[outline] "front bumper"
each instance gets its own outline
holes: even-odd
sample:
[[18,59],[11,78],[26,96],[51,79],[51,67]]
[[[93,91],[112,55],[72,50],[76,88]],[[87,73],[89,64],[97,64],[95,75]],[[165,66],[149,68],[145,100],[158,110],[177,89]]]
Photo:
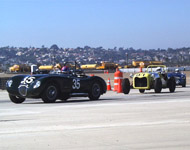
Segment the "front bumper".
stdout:
[[21,86],[15,89],[11,88],[7,88],[8,93],[15,96],[18,96],[26,98],[40,98],[41,92],[41,88],[35,88],[37,89],[29,88],[25,87],[27,86]]

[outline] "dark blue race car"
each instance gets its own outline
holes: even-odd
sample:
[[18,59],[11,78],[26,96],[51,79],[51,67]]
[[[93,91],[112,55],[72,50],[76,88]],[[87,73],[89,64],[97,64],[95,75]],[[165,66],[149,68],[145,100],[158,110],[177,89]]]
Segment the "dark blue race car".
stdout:
[[70,70],[67,70],[67,72],[59,71],[61,72],[55,72],[48,74],[25,75],[18,75],[11,78],[7,81],[6,87],[9,94],[10,100],[15,103],[20,103],[24,102],[26,98],[40,98],[46,103],[52,103],[59,99],[64,101],[73,96],[80,96],[89,97],[89,99],[93,100],[97,100],[100,96],[106,92],[106,85],[105,81],[101,78],[97,76],[89,76],[85,75],[83,71],[78,67],[77,66],[76,61],[75,64],[74,69]]
[[186,87],[186,75],[185,74],[180,72],[179,69],[176,69],[175,72],[167,74],[170,76],[171,76],[175,77],[176,83],[176,85],[179,85],[183,87]]

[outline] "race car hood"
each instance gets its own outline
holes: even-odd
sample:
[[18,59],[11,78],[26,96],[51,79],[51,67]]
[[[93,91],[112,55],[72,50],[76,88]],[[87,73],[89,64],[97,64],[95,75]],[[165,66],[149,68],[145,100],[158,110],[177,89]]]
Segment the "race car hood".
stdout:
[[150,73],[146,73],[142,72],[144,73],[138,73],[134,75],[134,78],[139,77],[137,78],[142,78],[147,77],[151,74]]
[[[34,93],[39,94],[38,92],[40,92],[39,87],[40,89],[42,88],[41,84],[46,77],[50,75],[46,74],[42,74],[40,75],[20,75],[14,76],[7,81],[6,86],[7,91],[13,95],[20,95],[24,97],[25,96],[27,96],[27,92],[30,91],[34,91],[34,89],[38,91]],[[44,84],[43,86],[45,86]],[[36,94],[32,94],[34,95]]]
[[[6,87],[9,88],[13,88],[17,89],[20,85],[25,85],[29,86],[33,83],[36,81],[34,80],[36,80],[43,77],[48,76],[48,74],[46,75],[42,74],[44,75],[17,75],[10,78],[7,82]],[[10,83],[11,80],[11,86],[7,84]]]

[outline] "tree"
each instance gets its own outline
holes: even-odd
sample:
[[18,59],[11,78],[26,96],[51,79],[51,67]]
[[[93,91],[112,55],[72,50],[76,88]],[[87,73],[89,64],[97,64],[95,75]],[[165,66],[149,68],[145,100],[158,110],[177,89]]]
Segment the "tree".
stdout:
[[59,50],[59,47],[55,44],[53,44],[50,48],[50,49]]

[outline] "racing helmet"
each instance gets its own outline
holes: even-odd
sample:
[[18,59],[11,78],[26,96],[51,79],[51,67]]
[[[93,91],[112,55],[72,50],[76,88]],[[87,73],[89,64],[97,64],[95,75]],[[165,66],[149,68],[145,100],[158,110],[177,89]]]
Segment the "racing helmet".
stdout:
[[70,71],[68,70],[70,69],[66,66],[63,66],[61,70],[61,71],[66,72]]
[[157,67],[156,70],[156,72],[161,72],[161,70],[162,72],[161,67]]
[[179,69],[175,69],[175,72],[179,72]]

